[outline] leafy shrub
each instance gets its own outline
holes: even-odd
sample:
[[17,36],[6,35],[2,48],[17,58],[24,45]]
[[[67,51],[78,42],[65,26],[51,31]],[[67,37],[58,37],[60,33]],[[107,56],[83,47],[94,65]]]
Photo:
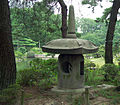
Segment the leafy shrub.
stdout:
[[46,57],[47,56],[52,56],[53,59],[55,55],[54,53],[47,53]]
[[34,52],[36,54],[42,54],[43,53],[41,48],[35,47],[31,48],[30,51]]
[[120,69],[120,56],[118,57],[117,58],[117,59],[119,67]]
[[22,59],[23,54],[19,51],[15,51],[15,56],[18,58]]
[[35,58],[35,53],[33,51],[29,51],[28,53],[27,51],[27,58]]
[[34,83],[37,78],[36,74],[37,76],[37,71],[36,73],[33,69],[29,68],[27,69],[26,69],[18,71],[17,76],[17,83],[21,84],[19,85],[27,86],[28,85],[29,86],[33,84],[33,81]]
[[52,59],[46,60],[35,58],[37,59],[32,59],[34,60],[30,61],[30,68],[18,71],[17,76],[17,82],[21,84],[22,85],[35,85],[40,86],[45,88],[48,87],[53,84],[56,83],[57,67],[57,61],[56,59]]
[[[35,70],[39,70],[39,71],[43,72],[44,75],[49,74],[50,72],[50,74],[55,73],[57,73],[57,60],[55,59],[51,59],[45,60],[37,58],[35,60],[34,58],[31,62],[30,60],[30,67]],[[44,74],[44,73],[45,73],[46,74]]]
[[96,64],[91,61],[87,59],[85,61],[85,67],[88,67],[86,68],[91,67],[96,67]]
[[100,70],[98,66],[96,66],[96,64],[91,61],[87,59],[85,59],[85,69],[84,67],[85,75],[85,84],[88,85],[92,85],[90,84],[97,86],[95,85],[101,84],[102,81],[103,83],[104,78],[103,73],[104,73],[101,69]]
[[115,76],[114,82],[116,86],[120,86],[120,74],[116,75],[118,76]]
[[104,70],[105,74],[104,75],[105,80],[107,81],[111,81],[115,79],[115,76],[117,76],[119,69],[116,65],[112,64],[106,64],[102,66],[101,69]]
[[91,70],[87,68],[85,68],[85,85],[94,85],[95,86],[99,84],[103,83],[104,77],[102,74],[103,74],[103,71],[98,68],[95,69],[97,70]]
[[120,55],[118,58],[117,56],[117,61],[119,61],[120,63]]
[[17,101],[19,99],[19,95],[21,87],[17,84],[13,84],[15,85],[12,85],[7,88],[0,91],[0,105],[14,105]]
[[84,105],[85,104],[84,99],[84,97],[83,96],[79,96],[79,97],[74,98],[72,104],[73,105]]
[[46,90],[52,87],[52,85],[51,81],[44,79],[42,80],[38,83],[38,84],[39,89],[42,90],[40,89],[45,90]]
[[28,50],[24,47],[19,47],[18,50],[19,51],[23,54]]
[[30,63],[30,65],[33,70],[38,72],[40,76],[41,81],[42,79],[46,79],[45,80],[50,82],[53,83],[56,81],[57,69],[58,69],[57,64],[57,60],[55,59],[50,59],[46,60],[35,58],[37,59],[32,60]]

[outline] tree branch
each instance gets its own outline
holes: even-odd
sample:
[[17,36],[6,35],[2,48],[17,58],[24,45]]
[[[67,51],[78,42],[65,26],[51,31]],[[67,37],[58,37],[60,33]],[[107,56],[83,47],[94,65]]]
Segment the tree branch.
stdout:
[[61,7],[62,15],[62,25],[61,29],[62,33],[62,37],[65,38],[67,34],[67,7],[64,1],[62,0],[58,0],[59,3]]

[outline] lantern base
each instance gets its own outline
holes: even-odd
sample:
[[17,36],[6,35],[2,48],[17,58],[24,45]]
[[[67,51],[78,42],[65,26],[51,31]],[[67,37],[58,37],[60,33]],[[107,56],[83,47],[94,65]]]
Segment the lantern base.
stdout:
[[83,88],[75,89],[60,89],[56,86],[52,88],[51,91],[61,93],[83,93],[85,90],[84,86]]

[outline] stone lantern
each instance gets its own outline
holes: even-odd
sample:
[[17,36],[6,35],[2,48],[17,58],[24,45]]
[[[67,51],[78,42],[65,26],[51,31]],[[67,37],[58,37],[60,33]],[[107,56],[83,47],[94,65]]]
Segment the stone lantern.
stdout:
[[69,8],[69,12],[68,29],[68,33],[66,37],[66,38],[59,39],[53,40],[47,43],[42,48],[43,51],[46,52],[60,54],[58,58],[58,84],[57,89],[79,89],[84,87],[84,59],[83,54],[85,54],[97,52],[98,48],[98,47],[91,42],[87,40],[79,39],[76,37],[75,30],[75,20],[74,11],[74,7],[71,5]]

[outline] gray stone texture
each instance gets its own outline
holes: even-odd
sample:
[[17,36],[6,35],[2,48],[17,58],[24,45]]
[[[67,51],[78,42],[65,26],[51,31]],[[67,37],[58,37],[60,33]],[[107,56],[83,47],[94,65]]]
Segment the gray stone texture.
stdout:
[[42,47],[42,50],[45,52],[53,53],[64,54],[82,54],[93,53],[98,51],[98,47],[91,42],[87,40],[79,39],[73,39],[66,38],[62,39],[59,39],[53,40],[49,42],[45,45]]
[[[58,89],[76,89],[84,87],[84,69],[83,71],[84,67],[84,58],[82,55],[68,55],[63,54],[59,55],[58,61],[59,65],[58,76]],[[82,65],[83,67],[81,67]]]

